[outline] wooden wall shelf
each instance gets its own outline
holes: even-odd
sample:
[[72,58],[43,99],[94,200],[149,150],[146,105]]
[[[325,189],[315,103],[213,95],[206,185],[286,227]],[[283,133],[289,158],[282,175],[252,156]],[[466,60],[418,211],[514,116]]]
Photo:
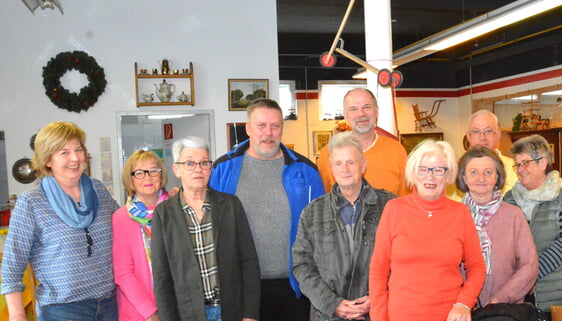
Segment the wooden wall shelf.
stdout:
[[[135,69],[135,80],[136,102],[137,107],[150,106],[156,106],[195,105],[194,74],[193,63],[189,63],[189,73],[173,74],[169,74],[165,75],[161,74],[154,74],[142,73],[135,61],[134,67]],[[161,80],[174,79],[178,81],[174,82],[168,82],[168,84],[175,84],[175,90],[169,102],[160,102],[156,94],[156,88],[150,88],[154,84],[149,80],[154,80],[157,79]],[[144,94],[153,94],[154,97],[152,102],[144,102],[142,95]],[[190,98],[186,101],[179,101],[177,97],[183,92]]]

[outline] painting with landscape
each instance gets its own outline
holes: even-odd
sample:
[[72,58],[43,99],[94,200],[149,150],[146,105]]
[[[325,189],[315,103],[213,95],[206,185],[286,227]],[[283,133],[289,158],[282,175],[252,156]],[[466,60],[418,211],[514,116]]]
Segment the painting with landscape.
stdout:
[[229,110],[234,111],[240,110],[244,111],[253,100],[260,98],[269,98],[268,87],[268,79],[228,79],[229,103]]

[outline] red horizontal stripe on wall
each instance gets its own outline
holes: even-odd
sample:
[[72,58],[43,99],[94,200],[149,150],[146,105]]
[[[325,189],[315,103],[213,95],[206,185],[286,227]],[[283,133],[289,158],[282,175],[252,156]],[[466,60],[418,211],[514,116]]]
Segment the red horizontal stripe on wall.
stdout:
[[448,91],[425,90],[406,90],[396,91],[396,97],[459,97],[458,92],[460,91],[452,89],[454,90]]
[[[506,80],[474,87],[473,86],[472,93],[478,93],[492,90],[524,84],[558,77],[562,77],[562,69],[558,69],[521,77]],[[459,96],[470,95],[470,88],[466,88],[459,91]]]
[[297,92],[296,95],[296,99],[299,100],[304,100],[308,99],[310,100],[319,99],[319,95],[318,92],[314,91],[316,92]]
[[[472,94],[503,88],[554,78],[562,77],[562,69],[557,69],[521,77],[499,81],[487,84],[472,87]],[[449,91],[425,90],[402,90],[398,89],[396,92],[396,97],[458,97],[468,95],[470,94],[470,88],[465,88]]]
[[[552,70],[525,76],[491,83],[482,85],[472,86],[472,92],[473,94],[487,91],[509,87],[553,78],[562,77],[562,68],[558,69]],[[439,90],[424,90],[396,89],[396,97],[459,97],[469,95],[471,90],[470,88],[465,88],[461,89]],[[317,91],[311,91],[307,92],[296,92],[296,100],[310,100],[319,99],[319,95]]]

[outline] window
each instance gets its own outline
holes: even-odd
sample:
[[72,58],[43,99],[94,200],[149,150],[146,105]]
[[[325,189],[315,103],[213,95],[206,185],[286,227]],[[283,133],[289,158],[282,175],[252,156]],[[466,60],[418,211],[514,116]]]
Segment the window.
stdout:
[[295,81],[285,81],[281,80],[279,86],[279,99],[280,105],[282,109],[284,118],[286,120],[297,120],[297,106],[295,90]]
[[321,120],[343,119],[343,97],[349,90],[360,87],[363,88],[367,88],[366,82],[361,80],[357,81],[319,81],[319,86],[318,84],[320,99],[319,114]]

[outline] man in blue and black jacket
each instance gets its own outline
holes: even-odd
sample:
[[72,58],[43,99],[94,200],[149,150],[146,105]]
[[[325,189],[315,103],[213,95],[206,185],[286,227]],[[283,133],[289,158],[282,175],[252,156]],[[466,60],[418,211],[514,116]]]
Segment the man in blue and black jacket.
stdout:
[[222,156],[215,162],[209,185],[213,189],[238,196],[244,206],[253,235],[259,260],[262,279],[260,321],[306,321],[309,317],[310,303],[306,298],[302,298],[298,285],[291,271],[292,262],[291,249],[296,237],[300,214],[310,201],[324,194],[324,188],[316,166],[305,157],[285,147],[281,142],[283,127],[282,111],[277,102],[267,99],[257,99],[248,106],[248,118],[246,129],[249,139],[241,144],[234,150]]

